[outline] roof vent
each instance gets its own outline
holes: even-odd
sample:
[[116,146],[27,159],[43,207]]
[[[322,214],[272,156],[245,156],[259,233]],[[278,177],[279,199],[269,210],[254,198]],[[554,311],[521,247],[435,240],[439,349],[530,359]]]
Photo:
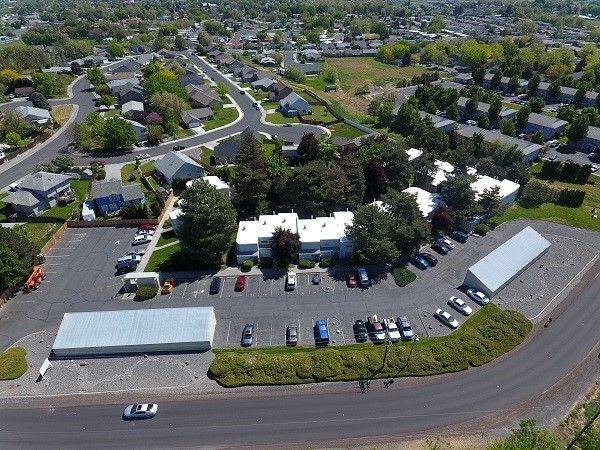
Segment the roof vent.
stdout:
[[286,220],[284,217],[282,220],[282,223],[285,223],[286,221]]
[[246,229],[246,228],[244,225],[242,228],[242,231],[245,231]]
[[322,227],[326,227],[326,223],[324,222],[322,225]]

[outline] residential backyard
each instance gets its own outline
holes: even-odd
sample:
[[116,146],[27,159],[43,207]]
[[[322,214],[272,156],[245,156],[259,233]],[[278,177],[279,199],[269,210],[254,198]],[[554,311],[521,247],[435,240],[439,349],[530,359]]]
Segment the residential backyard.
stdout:
[[288,117],[290,118],[283,116],[281,113],[277,112],[275,113],[271,113],[266,115],[266,121],[275,124],[296,123],[300,123],[298,118],[296,117]]
[[205,131],[209,131],[229,124],[236,120],[239,114],[236,108],[222,108],[214,112],[214,119],[209,121],[205,122],[203,127]]
[[60,125],[64,125],[70,117],[71,113],[73,109],[73,105],[58,105],[53,107],[50,113],[54,122]]
[[[69,219],[75,210],[79,208],[87,192],[90,182],[86,180],[71,180],[70,185],[76,196],[75,200],[63,206],[55,206],[44,212],[41,216],[50,217],[55,217],[61,219]],[[79,217],[71,217],[76,221]]]
[[327,128],[331,131],[332,136],[339,136],[344,137],[349,139],[353,139],[357,137],[364,136],[366,133],[356,128],[346,124],[342,122],[327,126]]

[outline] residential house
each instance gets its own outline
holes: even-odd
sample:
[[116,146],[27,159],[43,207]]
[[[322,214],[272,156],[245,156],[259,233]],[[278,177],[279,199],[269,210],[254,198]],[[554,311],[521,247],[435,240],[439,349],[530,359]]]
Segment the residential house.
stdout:
[[105,75],[107,82],[119,80],[127,80],[136,78],[134,72],[116,72],[114,73]]
[[525,164],[537,158],[540,154],[543,147],[541,145],[533,143],[529,141],[505,135],[495,130],[487,130],[474,126],[462,125],[457,130],[458,135],[465,137],[471,137],[476,133],[481,134],[486,142],[490,143],[498,141],[507,146],[515,146],[524,154],[522,161]]
[[[500,81],[500,85],[496,88],[506,93],[510,92],[509,91],[508,85],[511,77],[502,76]],[[494,75],[493,73],[485,73],[484,78],[483,85],[484,89],[491,89],[491,82]],[[518,90],[523,91],[527,90],[528,85],[528,81],[523,79],[519,79]]]
[[184,124],[189,128],[193,128],[200,127],[203,122],[214,118],[214,114],[212,108],[206,107],[181,112],[181,119]]
[[[478,104],[477,110],[473,114],[469,115],[466,110],[466,104],[469,99],[465,97],[460,97],[458,100],[457,105],[459,117],[463,119],[470,119],[477,120],[482,113],[488,113],[490,105],[488,103],[480,102]],[[502,107],[498,117],[495,123],[499,123],[502,119],[513,119],[516,115],[516,110],[510,108]]]
[[35,88],[32,86],[26,86],[24,87],[18,87],[14,89],[14,96],[17,97],[26,97],[30,96],[34,91],[35,93]]
[[136,112],[144,112],[144,104],[141,102],[132,100],[122,104],[121,109],[121,113],[122,115],[129,114],[133,115]]
[[195,179],[204,176],[205,171],[203,167],[184,153],[176,151],[170,151],[161,158],[155,161],[155,168],[156,170],[167,184],[171,184],[174,178],[185,179]]
[[310,104],[304,99],[294,92],[292,92],[283,99],[279,101],[280,106],[279,107],[280,110],[285,117],[293,117],[305,115],[311,113]]
[[140,184],[135,184],[123,185],[121,180],[115,179],[93,183],[91,187],[91,191],[96,209],[103,215],[116,212],[125,207],[137,205],[143,205],[145,202],[145,197]]
[[156,53],[160,54],[159,55],[167,59],[173,59],[177,57],[177,53],[176,52],[164,49],[162,49]]
[[145,97],[146,91],[142,86],[138,85],[125,84],[119,91],[119,104],[122,105],[129,102],[133,101],[138,102],[143,102]]
[[421,119],[426,117],[430,118],[433,123],[435,128],[445,133],[453,132],[457,125],[457,123],[453,120],[438,116],[439,115],[430,114],[420,110]]
[[263,78],[252,82],[251,85],[252,89],[256,90],[260,90],[268,92],[271,91],[276,83],[273,79],[269,78]]
[[[567,103],[575,103],[575,96],[578,89],[564,86],[560,86],[560,94],[556,101]],[[582,102],[581,103],[586,106],[597,106],[596,99],[598,93],[594,91],[587,91]],[[548,90],[550,83],[541,81],[535,94],[545,99],[549,99],[550,95],[548,94]]]
[[366,136],[362,136],[352,139],[341,136],[334,136],[331,141],[331,143],[337,146],[339,152],[355,151],[359,148],[361,139],[362,139]]
[[222,165],[233,164],[238,151],[240,141],[245,134],[252,133],[254,137],[258,142],[262,142],[262,138],[258,132],[250,130],[248,126],[241,134],[232,137],[221,141],[214,148],[213,156],[214,156],[216,165]]
[[140,67],[139,63],[133,60],[131,60],[115,68],[113,68],[109,71],[113,74],[120,73],[127,73],[134,74],[138,72]]
[[207,56],[211,59],[213,60],[216,59],[217,56],[224,54],[219,50],[216,48],[214,48],[207,52]]
[[138,43],[136,43],[132,45],[131,50],[133,53],[137,53],[141,54],[146,53],[151,53],[152,49],[148,46]]
[[568,124],[568,122],[557,118],[535,113],[530,113],[527,124],[522,130],[525,133],[532,134],[542,130],[545,140],[549,140],[555,138],[559,133],[563,132]]
[[119,96],[121,91],[127,87],[131,87],[136,86],[141,87],[139,78],[132,78],[130,79],[116,80],[110,81],[106,83],[108,88],[111,92],[113,96]]
[[273,87],[273,90],[269,94],[269,101],[278,101],[286,97],[293,92],[292,88],[281,82],[277,82]]
[[299,259],[306,259],[317,261],[323,258],[334,258],[345,259],[354,252],[354,246],[352,240],[346,233],[346,227],[352,224],[354,217],[353,212],[335,212],[329,217],[318,217],[310,219],[299,219],[297,214],[292,212],[273,215],[260,215],[257,221],[240,221],[236,241],[236,259],[239,265],[248,260],[258,263],[261,258],[268,258],[272,257],[270,246],[273,231],[279,227],[289,230],[300,235]]
[[196,85],[194,86],[203,85],[205,81],[205,79],[201,75],[194,73],[186,73],[186,74],[179,76],[179,82],[182,87],[185,87],[189,85]]
[[48,110],[34,107],[30,106],[19,106],[13,110],[21,116],[26,120],[33,124],[41,125],[47,123],[51,123],[52,119],[50,114]]
[[464,85],[468,85],[473,83],[473,77],[471,73],[459,73],[453,77],[453,81]]
[[63,199],[74,199],[74,195],[69,182],[70,177],[66,175],[43,172],[36,172],[26,177],[19,182],[18,189],[7,196],[2,200],[7,204],[11,204],[14,212],[19,215],[31,216],[39,214],[57,205]]
[[144,140],[148,134],[148,130],[146,126],[136,121],[131,120],[127,119],[123,119],[132,125],[137,138],[138,142]]
[[[231,196],[231,192],[229,184],[223,181],[217,176],[206,176],[200,178],[205,181],[209,184],[214,187],[220,192],[228,198],[232,197]],[[190,187],[195,180],[191,180],[186,183],[186,187]]]
[[587,136],[583,139],[577,142],[571,144],[583,152],[590,153],[597,153],[600,149],[600,128],[592,126],[589,126]]
[[208,89],[202,89],[195,85],[195,88],[190,92],[189,97],[190,104],[195,108],[213,107],[217,106],[222,107],[223,105],[223,101],[217,93]]

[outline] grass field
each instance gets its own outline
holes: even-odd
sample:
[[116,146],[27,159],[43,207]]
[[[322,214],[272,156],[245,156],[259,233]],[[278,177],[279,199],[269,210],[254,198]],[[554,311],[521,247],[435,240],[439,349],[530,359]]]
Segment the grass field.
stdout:
[[236,108],[223,108],[215,112],[213,120],[207,121],[204,125],[204,130],[209,131],[229,124],[236,120],[239,114]]
[[404,376],[427,376],[465,370],[470,366],[479,366],[489,362],[519,345],[531,330],[532,325],[526,317],[516,311],[502,311],[492,303],[474,314],[455,331],[446,336],[433,338],[423,337],[416,345],[409,362],[408,357],[412,343],[407,342],[394,344],[390,352],[387,365],[382,364],[385,345],[357,344],[322,349],[308,346],[294,348],[276,347],[249,349],[214,349],[216,356],[211,365],[209,371],[219,384],[226,387],[235,387],[247,385],[280,385],[382,378],[394,378]]
[[341,122],[336,124],[330,125],[327,127],[331,132],[333,136],[340,136],[345,137],[349,139],[353,139],[360,136],[364,136],[365,134],[364,132],[358,129]]
[[64,125],[70,117],[71,113],[73,109],[73,105],[57,105],[52,108],[51,115],[54,121],[55,122],[61,125]]
[[[121,169],[121,179],[124,185],[135,183],[139,183],[140,173],[135,163],[125,164]],[[128,181],[131,174],[135,175],[136,179],[132,181]]]
[[120,109],[111,109],[107,111],[106,111],[103,113],[103,117],[106,119],[120,116]]
[[166,231],[161,234],[157,243],[157,247],[159,247],[173,242],[177,242],[179,240],[174,231],[172,230],[168,230],[170,231]]
[[[90,182],[86,180],[71,180],[70,185],[76,196],[76,200],[64,206],[55,206],[44,212],[42,215],[48,217],[56,217],[62,219],[66,219],[70,218],[74,210],[80,206],[87,191]],[[73,218],[77,220],[78,216]]]
[[268,98],[269,94],[268,92],[260,90],[254,90],[250,92],[251,96],[257,101],[260,101],[264,99]]
[[279,103],[277,102],[272,102],[268,101],[266,102],[262,102],[261,105],[265,110],[276,109],[279,107]]
[[208,166],[211,166],[211,156],[215,155],[213,150],[203,146],[201,148],[201,161]]
[[175,259],[180,249],[180,245],[176,244],[162,249],[156,250],[152,254],[145,269],[146,272],[165,271],[163,272],[176,271],[178,265],[175,263]]
[[303,117],[310,119],[322,121],[326,123],[335,121],[336,119],[327,109],[324,105],[311,105],[312,114]]
[[267,123],[268,122],[275,124],[296,123],[300,123],[298,118],[296,117],[292,117],[288,118],[283,116],[282,114],[277,112],[278,113],[275,113],[267,114],[265,119]]
[[195,135],[194,131],[190,129],[185,128],[181,128],[179,129],[178,129],[175,135],[176,140],[177,139],[180,139],[193,136]]
[[11,380],[19,378],[26,372],[28,367],[26,359],[26,350],[21,347],[13,347],[0,354],[0,380]]
[[408,269],[404,268],[396,268],[392,270],[392,275],[396,284],[401,287],[403,287],[409,284],[415,280],[417,276],[413,272]]
[[32,241],[35,245],[38,250],[41,250],[43,246],[47,243],[61,225],[62,224],[56,223],[27,223],[24,225],[28,232]]
[[[600,205],[600,192],[599,183],[588,183],[583,185],[558,181],[549,181],[542,179],[537,180],[547,184],[554,189],[559,190],[565,188],[582,190],[587,191],[582,206],[577,208],[556,205],[552,203],[545,203],[536,208],[523,208],[516,203],[507,210],[502,216],[492,218],[492,223],[496,225],[513,220],[524,218],[549,221],[569,225],[574,227],[590,229],[600,231],[600,220],[592,218],[591,213],[592,208],[598,208]],[[532,171],[539,170],[539,168],[534,167]],[[592,180],[597,177],[591,177]]]

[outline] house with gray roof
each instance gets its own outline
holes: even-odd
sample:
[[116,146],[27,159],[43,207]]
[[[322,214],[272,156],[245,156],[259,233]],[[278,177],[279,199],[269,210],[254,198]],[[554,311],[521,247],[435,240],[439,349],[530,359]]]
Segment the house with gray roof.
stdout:
[[572,142],[570,143],[583,152],[590,153],[598,153],[600,149],[600,128],[592,126],[589,126],[588,132],[586,137],[579,141],[574,143]]
[[203,167],[184,153],[176,151],[170,151],[161,158],[155,161],[155,168],[167,184],[171,184],[173,179],[177,178],[184,179],[193,179],[203,177],[205,172]]
[[[488,113],[489,111],[490,104],[479,101],[477,109],[473,114],[469,115],[466,109],[466,104],[469,99],[466,97],[460,97],[457,102],[457,106],[459,117],[463,119],[470,119],[477,120],[482,113]],[[496,123],[498,123],[504,119],[513,119],[516,115],[516,110],[510,108],[502,107],[497,119],[496,118]]]
[[556,118],[536,113],[530,113],[527,124],[522,130],[524,133],[531,134],[535,133],[538,131],[542,131],[544,135],[544,139],[548,140],[552,139],[565,130],[565,129],[569,122]]
[[239,144],[242,138],[250,132],[258,142],[262,142],[262,138],[257,131],[253,131],[248,127],[240,134],[219,142],[214,148],[215,165],[222,165],[233,164],[239,148]]
[[32,106],[19,106],[14,110],[25,119],[31,123],[35,123],[39,124],[43,122],[52,122],[51,116],[48,110],[39,108],[36,108]]
[[419,111],[421,118],[429,117],[433,123],[435,128],[443,132],[444,133],[448,133],[454,130],[457,124],[457,122],[453,120],[442,117],[422,111]]
[[57,205],[59,201],[72,197],[73,193],[69,181],[70,177],[66,175],[43,172],[38,172],[25,177],[19,184],[17,190],[2,200],[7,204],[11,204],[15,214],[28,216],[37,215]]
[[539,155],[543,147],[541,145],[533,143],[529,141],[505,135],[496,130],[488,130],[475,126],[465,125],[461,125],[456,131],[460,136],[471,138],[476,133],[481,134],[486,142],[492,143],[497,141],[509,146],[515,146],[524,154],[522,161],[525,164],[536,159]]
[[189,128],[195,128],[200,126],[204,121],[214,119],[214,114],[211,108],[205,107],[181,112],[181,119],[184,124]]
[[125,207],[137,205],[143,205],[145,202],[145,197],[140,184],[135,184],[123,185],[121,180],[113,179],[106,181],[98,182],[92,184],[91,191],[96,209],[103,215],[110,213],[114,213]]
[[310,104],[304,99],[294,92],[292,92],[279,102],[280,106],[280,110],[282,114],[286,117],[294,117],[299,116],[306,115],[311,113]]
[[[505,93],[509,92],[508,85],[511,77],[502,76],[498,88]],[[483,84],[484,89],[490,89],[492,80],[494,76],[494,73],[489,72],[484,75],[484,79]],[[518,90],[523,91],[527,89],[528,85],[528,81],[524,79],[519,79]]]
[[191,105],[195,108],[213,107],[217,106],[223,107],[223,101],[217,93],[213,91],[200,89],[196,86],[194,87],[196,88],[189,93],[189,100]]
[[269,78],[263,78],[252,82],[251,85],[252,89],[257,90],[261,90],[266,92],[270,92],[276,83],[273,79]]

